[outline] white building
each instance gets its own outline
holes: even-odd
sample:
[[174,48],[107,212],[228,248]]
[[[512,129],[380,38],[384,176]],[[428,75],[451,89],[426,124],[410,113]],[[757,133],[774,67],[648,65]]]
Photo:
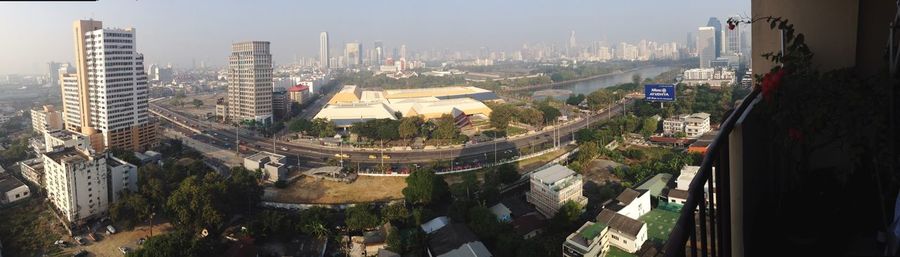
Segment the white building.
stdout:
[[263,171],[267,180],[273,182],[285,179],[287,169],[285,163],[285,156],[273,153],[261,151],[245,158],[244,159],[243,164],[244,168],[252,171],[259,170]]
[[710,131],[711,130],[710,123],[710,115],[707,113],[696,113],[688,115],[681,115],[669,118],[663,121],[663,130],[665,135],[672,136],[679,132],[684,132],[687,138],[697,138]]
[[228,119],[234,122],[253,120],[263,123],[273,122],[272,102],[273,82],[273,73],[272,58],[270,52],[270,43],[263,41],[250,41],[232,44],[232,51],[229,57],[228,76],[228,93],[227,101]]
[[582,191],[583,183],[582,176],[562,165],[557,164],[536,172],[531,175],[530,184],[530,191],[525,195],[528,202],[533,204],[540,213],[549,218],[554,216],[565,202],[572,201],[583,206],[587,203],[587,199],[583,196]]
[[110,201],[108,180],[109,170],[104,156],[96,153],[91,149],[78,147],[66,147],[61,150],[44,154],[43,159],[45,171],[45,186],[49,200],[69,223],[81,224],[88,219],[102,215],[108,211]]
[[605,225],[588,221],[575,232],[569,235],[563,245],[563,257],[594,257],[603,256],[608,252],[610,244],[608,243],[609,239],[609,227]]
[[63,103],[67,129],[82,133],[90,138],[92,146],[98,151],[108,148],[115,148],[136,150],[146,148],[157,144],[157,123],[150,118],[148,103],[149,90],[143,62],[144,56],[136,51],[136,30],[132,28],[123,29],[102,27],[102,22],[91,20],[81,20],[74,23],[77,74],[75,76],[63,75]]
[[630,253],[634,253],[638,251],[647,240],[647,226],[644,222],[631,218],[608,209],[603,209],[596,219],[597,223],[608,226],[609,232],[609,244]]
[[604,204],[604,209],[609,209],[632,219],[637,219],[647,213],[652,209],[650,195],[647,190],[635,190],[627,187],[623,192],[619,194],[616,198],[611,200]]
[[34,132],[40,133],[44,133],[48,131],[52,131],[61,130],[65,127],[63,127],[62,113],[56,110],[53,105],[45,105],[39,110],[31,110],[31,114],[32,126]]
[[707,84],[712,87],[720,87],[722,84],[731,85],[736,82],[736,78],[735,71],[729,68],[717,67],[719,68],[707,68],[689,69],[683,72],[683,83],[690,86],[696,85]]
[[327,32],[320,32],[320,39],[319,62],[319,67],[323,69],[327,69],[330,67],[329,62],[330,58],[329,37]]
[[109,181],[111,188],[110,195],[111,203],[118,202],[120,198],[121,194],[125,190],[132,192],[138,192],[138,188],[137,184],[138,178],[137,167],[134,165],[109,155],[107,158],[106,163],[108,167]]
[[30,191],[28,187],[11,174],[4,172],[0,172],[0,204],[9,204],[17,201],[22,200],[30,196]]

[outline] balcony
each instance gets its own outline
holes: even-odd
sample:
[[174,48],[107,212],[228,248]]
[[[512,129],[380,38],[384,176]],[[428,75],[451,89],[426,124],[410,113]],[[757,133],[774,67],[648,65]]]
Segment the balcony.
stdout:
[[[898,256],[900,212],[900,182],[897,127],[900,93],[898,75],[900,6],[892,1],[838,1],[823,5],[816,1],[792,0],[751,0],[753,17],[773,16],[789,19],[806,37],[806,41],[814,55],[811,65],[823,71],[837,70],[866,82],[846,85],[848,95],[864,94],[878,97],[855,99],[851,96],[815,94],[820,88],[806,87],[796,91],[811,95],[805,101],[811,104],[805,108],[788,110],[774,108],[758,89],[750,93],[721,124],[719,133],[708,147],[700,168],[690,185],[686,202],[661,254],[665,256],[825,256],[845,255],[866,256]],[[783,49],[783,34],[763,23],[753,23],[753,71],[762,75],[774,65],[760,56]],[[829,123],[806,125],[806,136],[787,133],[772,111],[802,120],[820,110],[838,110],[824,113]],[[811,83],[808,77],[799,77],[796,81]],[[828,79],[843,82],[840,78],[823,76]],[[780,144],[791,150],[777,149]],[[873,125],[861,121],[871,120]]]

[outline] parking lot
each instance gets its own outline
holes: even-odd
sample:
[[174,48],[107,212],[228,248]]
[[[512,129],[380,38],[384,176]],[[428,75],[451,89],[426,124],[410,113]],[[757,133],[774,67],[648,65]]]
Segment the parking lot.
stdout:
[[[149,226],[139,226],[129,231],[117,231],[117,234],[108,235],[104,233],[97,233],[98,241],[92,241],[85,239],[87,245],[81,246],[69,246],[65,252],[68,254],[73,254],[83,249],[89,252],[88,256],[108,257],[117,256],[125,256],[118,248],[123,246],[133,250],[139,247],[137,241],[141,238],[149,237],[150,233]],[[169,222],[159,224],[154,224],[153,229],[154,236],[163,233],[167,233],[173,230]],[[73,242],[72,238],[67,238],[67,242]]]

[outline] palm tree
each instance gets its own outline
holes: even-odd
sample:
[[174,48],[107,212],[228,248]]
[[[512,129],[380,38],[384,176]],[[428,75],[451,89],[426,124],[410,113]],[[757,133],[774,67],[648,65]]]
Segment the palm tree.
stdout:
[[304,230],[309,234],[314,237],[318,239],[324,239],[328,237],[330,233],[330,230],[326,228],[324,224],[319,221],[316,220],[304,226]]

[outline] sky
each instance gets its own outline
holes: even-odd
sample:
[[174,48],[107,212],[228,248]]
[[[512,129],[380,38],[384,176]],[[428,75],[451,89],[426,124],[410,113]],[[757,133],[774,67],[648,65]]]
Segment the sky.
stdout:
[[127,28],[134,27],[137,31],[137,50],[144,54],[146,63],[171,64],[177,67],[189,67],[204,60],[208,65],[224,65],[232,42],[252,40],[270,41],[273,58],[276,64],[290,63],[297,57],[314,57],[318,55],[319,33],[326,30],[330,36],[332,56],[338,55],[346,42],[359,42],[369,49],[375,40],[382,40],[387,50],[405,43],[410,50],[444,49],[473,51],[483,46],[496,50],[517,50],[525,43],[566,44],[571,30],[576,31],[576,40],[581,43],[600,41],[613,42],[647,40],[684,43],[687,33],[705,25],[710,16],[725,17],[732,15],[750,16],[750,0],[552,0],[527,0],[415,1],[411,0],[367,1],[334,0],[318,1],[176,0],[99,0],[95,2],[0,2],[0,31],[4,36],[0,43],[0,74],[34,74],[47,72],[47,63],[53,61],[71,62],[74,58],[72,24],[75,20],[92,18],[103,21],[105,27]]

